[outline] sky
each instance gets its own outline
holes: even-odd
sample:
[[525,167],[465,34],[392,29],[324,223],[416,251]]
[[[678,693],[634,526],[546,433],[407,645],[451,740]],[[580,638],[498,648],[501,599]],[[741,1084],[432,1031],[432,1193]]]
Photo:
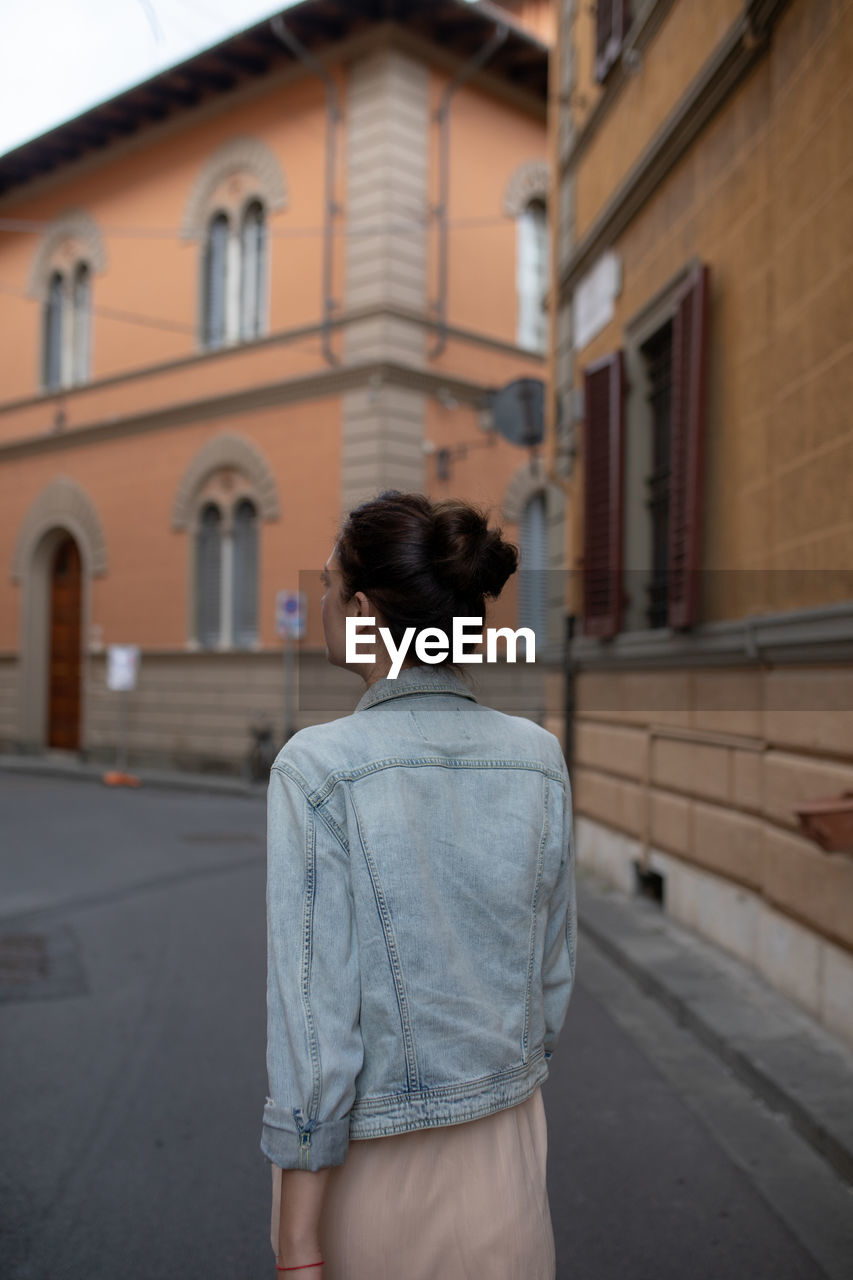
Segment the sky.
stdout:
[[0,0],[0,155],[164,69],[274,13],[289,8],[294,0],[181,0]]
[[0,155],[102,101],[231,34],[291,6],[292,0],[49,0],[0,0]]

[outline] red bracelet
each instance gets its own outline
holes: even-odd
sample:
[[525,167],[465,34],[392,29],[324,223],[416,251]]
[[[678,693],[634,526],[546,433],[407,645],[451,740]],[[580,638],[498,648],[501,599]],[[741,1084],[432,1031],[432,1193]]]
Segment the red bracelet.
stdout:
[[303,1264],[300,1266],[294,1266],[284,1267],[278,1266],[276,1267],[277,1271],[289,1271],[303,1269],[324,1265],[324,1260],[309,1264]]

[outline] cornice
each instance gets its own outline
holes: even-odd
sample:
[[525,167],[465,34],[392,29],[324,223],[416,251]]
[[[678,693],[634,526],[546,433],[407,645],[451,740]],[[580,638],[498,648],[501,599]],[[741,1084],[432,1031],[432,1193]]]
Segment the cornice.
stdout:
[[849,663],[853,660],[853,601],[826,606],[710,623],[687,633],[677,633],[667,628],[621,633],[607,642],[584,636],[572,638],[569,648],[570,663],[576,671],[665,669],[724,666],[770,667],[778,664]]
[[[315,323],[266,335],[257,339],[211,350],[195,351],[181,357],[64,388],[60,391],[42,392],[13,401],[0,402],[0,416],[42,405],[47,406],[56,401],[71,402],[77,397],[111,387],[151,378],[214,361],[231,359],[265,347],[282,346],[303,341],[323,333],[323,323]],[[400,306],[382,306],[353,309],[333,318],[330,323],[333,330],[345,329],[350,324],[380,317],[402,320],[432,331],[439,327],[435,318],[423,312]],[[545,357],[534,351],[480,332],[449,325],[446,330],[449,338],[499,352],[540,365],[544,365]]]
[[[120,157],[156,144],[165,138],[220,115],[228,115],[239,105],[268,93],[272,94],[296,82],[315,78],[315,73],[300,64],[274,67],[161,121],[147,120],[141,130],[131,136],[114,138],[102,149],[67,161],[61,168],[32,178],[0,194],[0,209],[18,204],[114,162]],[[445,50],[431,40],[390,21],[375,23],[367,29],[344,37],[333,44],[316,50],[317,61],[327,68],[341,67],[383,41],[393,40],[396,45],[451,73],[464,61],[464,57]],[[485,70],[474,74],[469,85],[479,88],[544,121],[547,116],[547,97],[517,86],[499,75]],[[548,47],[525,29],[511,22],[513,33],[530,47],[531,56],[548,57]],[[42,142],[47,134],[22,143],[7,154],[12,154],[26,146]],[[84,112],[68,125],[84,125],[88,113]],[[139,84],[127,92],[145,90],[148,84]],[[123,97],[120,93],[117,98],[99,106],[112,106]],[[166,71],[180,71],[183,63]],[[215,54],[217,50],[212,48],[202,53]]]
[[483,383],[440,372],[419,369],[395,362],[374,361],[366,363],[333,368],[228,394],[179,403],[162,408],[103,421],[95,421],[62,431],[0,444],[0,462],[94,444],[104,441],[174,427],[201,420],[212,420],[276,406],[333,396],[361,386],[394,385],[429,394],[447,391],[461,403],[478,404],[488,387]]
[[[394,22],[388,22],[377,25],[361,37],[354,37],[352,43],[356,47],[348,50],[346,60],[351,62],[353,57],[375,46],[390,45],[452,74],[465,62],[464,58],[445,50],[428,39]],[[479,69],[466,82],[466,87],[480,89],[532,115],[546,124],[548,107],[547,99],[512,85],[487,69]],[[528,32],[524,32],[524,38],[532,47],[537,47],[543,57],[547,56],[548,48]],[[517,24],[511,24],[518,34]]]
[[[274,69],[247,84],[238,86],[229,91],[229,95],[206,100],[186,113],[158,122],[148,123],[143,131],[124,138],[116,138],[106,148],[70,161],[61,169],[51,171],[0,194],[0,210],[27,202],[50,191],[115,163],[122,158],[148,148],[184,131],[188,131],[218,116],[229,115],[239,106],[268,94],[274,95],[311,76],[302,65]],[[333,60],[323,56],[322,61],[332,63],[345,55],[347,42],[342,42],[337,51],[338,57]]]

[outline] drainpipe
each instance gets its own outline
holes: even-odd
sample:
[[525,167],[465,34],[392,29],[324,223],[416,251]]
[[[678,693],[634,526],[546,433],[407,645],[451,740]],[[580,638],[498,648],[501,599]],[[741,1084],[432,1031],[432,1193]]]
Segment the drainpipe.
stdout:
[[569,769],[572,770],[574,763],[574,750],[576,703],[576,671],[572,648],[576,620],[574,615],[568,613],[565,617],[564,668],[564,752]]
[[438,333],[436,341],[429,353],[429,358],[436,358],[446,346],[447,330],[448,225],[450,103],[457,89],[467,81],[486,63],[505,41],[509,32],[509,25],[499,20],[492,35],[476,54],[458,70],[445,89],[435,117],[440,127],[439,162],[439,202],[435,210],[439,224],[438,265],[438,295],[435,305],[438,321]]
[[335,365],[341,363],[331,347],[332,314],[336,305],[332,296],[333,280],[333,253],[334,219],[340,210],[335,198],[337,127],[341,119],[341,114],[338,90],[334,78],[325,66],[305,47],[285,24],[279,13],[269,21],[274,33],[290,53],[324,81],[326,88],[326,147],[325,202],[323,256],[323,304],[322,343],[323,355],[329,364]]

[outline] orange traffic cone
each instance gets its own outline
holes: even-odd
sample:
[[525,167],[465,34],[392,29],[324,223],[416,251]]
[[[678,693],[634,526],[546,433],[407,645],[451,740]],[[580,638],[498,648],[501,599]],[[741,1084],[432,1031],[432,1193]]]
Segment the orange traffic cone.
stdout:
[[106,785],[113,786],[117,786],[124,785],[137,787],[141,785],[141,780],[133,775],[115,770],[105,772],[102,776],[102,780]]

